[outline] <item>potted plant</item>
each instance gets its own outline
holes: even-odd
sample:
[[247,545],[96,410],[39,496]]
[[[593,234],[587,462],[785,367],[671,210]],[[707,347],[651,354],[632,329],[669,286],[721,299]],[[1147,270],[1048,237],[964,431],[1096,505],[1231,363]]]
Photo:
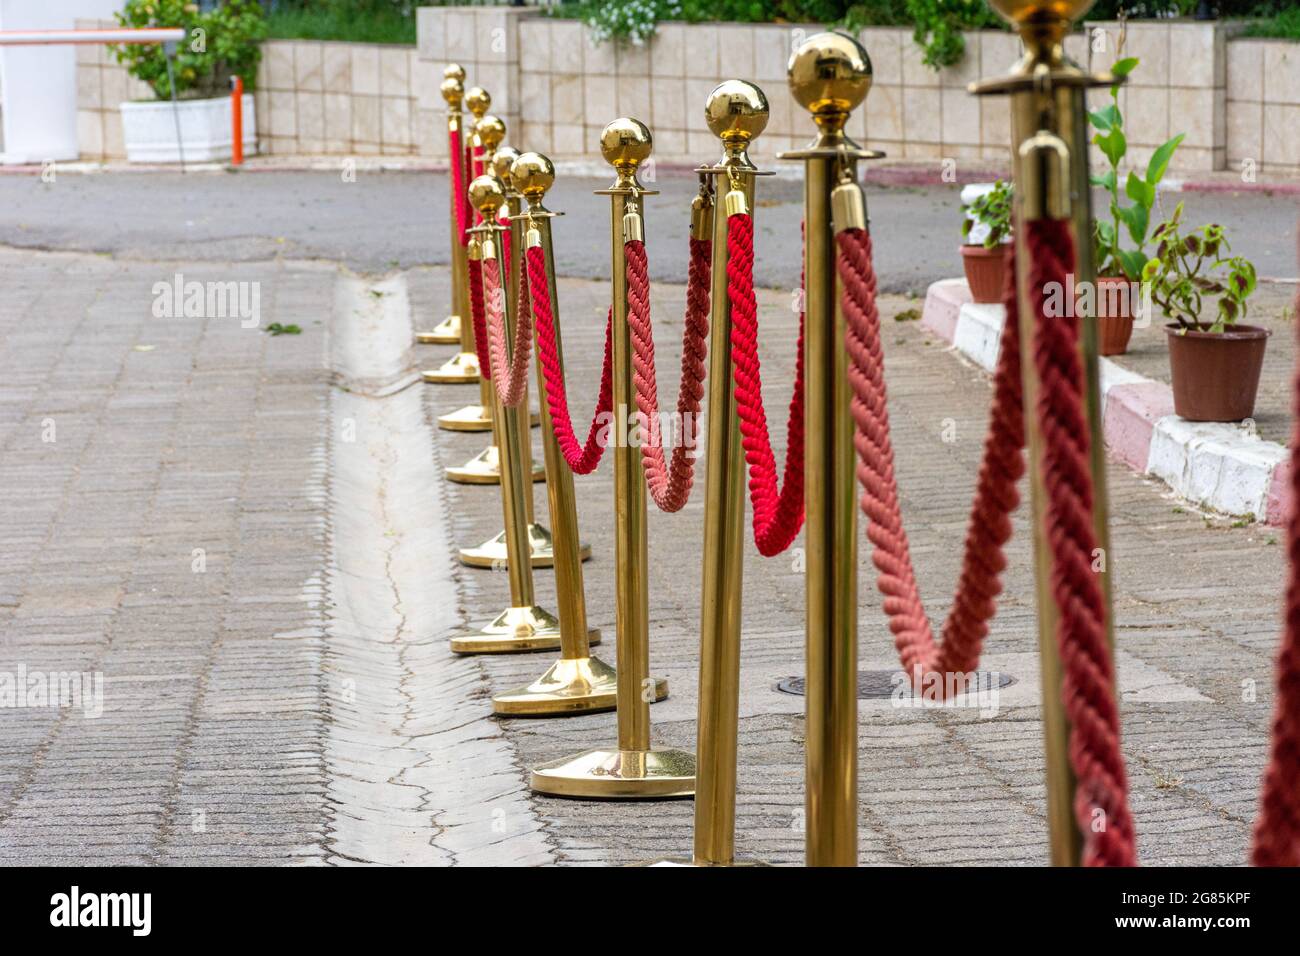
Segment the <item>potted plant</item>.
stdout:
[[[1184,234],[1180,223],[1184,204],[1179,203],[1172,217],[1154,230],[1153,239],[1158,242],[1154,257],[1145,264],[1141,278],[1150,285],[1151,298],[1173,322],[1166,325],[1175,409],[1176,414],[1190,421],[1234,422],[1252,417],[1269,330],[1238,323],[1247,315],[1248,299],[1256,287],[1256,267],[1242,256],[1226,256],[1229,246],[1222,227],[1214,223]],[[1213,322],[1201,320],[1207,299],[1218,299]]]
[[[1134,325],[1133,304],[1140,300],[1138,283],[1147,259],[1145,246],[1157,189],[1184,134],[1173,137],[1155,150],[1142,177],[1130,169],[1124,184],[1124,193],[1132,205],[1122,203],[1119,186],[1119,167],[1127,152],[1127,140],[1119,107],[1117,83],[1110,88],[1111,102],[1100,109],[1089,112],[1089,121],[1097,131],[1092,141],[1100,150],[1110,167],[1102,174],[1093,174],[1091,181],[1109,194],[1110,220],[1094,220],[1094,248],[1097,279],[1094,299],[1098,324],[1100,355],[1122,355],[1127,349]],[[1112,73],[1117,79],[1126,76],[1139,64],[1138,58],[1124,58],[1113,64]],[[1125,233],[1135,248],[1123,247]]]
[[[117,45],[111,48],[118,62],[125,65],[130,75],[148,85],[157,99],[125,102],[120,105],[128,161],[138,162],[210,161],[230,158],[232,127],[229,89],[232,77],[240,76],[246,91],[252,88],[261,54],[260,43],[267,31],[260,0],[224,0],[205,13],[191,0],[128,0],[117,18],[126,27],[182,27],[187,37],[177,45],[170,60],[162,44]],[[253,96],[245,91],[242,101],[244,153],[256,152],[256,125]]]
[[1001,302],[1007,265],[1010,255],[1012,186],[999,179],[993,187],[970,204],[962,224],[962,234],[967,241],[960,247],[965,274],[974,302],[984,304]]

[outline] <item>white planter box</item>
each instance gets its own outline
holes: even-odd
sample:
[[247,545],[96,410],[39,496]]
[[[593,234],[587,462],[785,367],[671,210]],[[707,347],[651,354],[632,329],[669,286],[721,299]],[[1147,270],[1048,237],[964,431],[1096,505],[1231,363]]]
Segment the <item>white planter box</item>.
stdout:
[[[173,105],[171,101],[128,101],[120,104],[127,161],[146,163],[194,162],[227,160],[231,157],[232,137],[231,97],[223,96],[218,98],[182,100]],[[243,149],[245,156],[256,154],[256,123],[253,95],[246,92],[242,98]],[[183,155],[177,144],[177,114],[178,115]]]

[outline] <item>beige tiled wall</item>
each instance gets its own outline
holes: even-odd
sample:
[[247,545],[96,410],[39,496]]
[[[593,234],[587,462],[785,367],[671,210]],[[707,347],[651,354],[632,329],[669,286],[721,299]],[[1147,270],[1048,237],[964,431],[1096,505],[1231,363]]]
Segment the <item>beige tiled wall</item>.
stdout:
[[[435,153],[435,121],[429,94],[438,101],[441,66],[419,58],[415,47],[309,41],[266,41],[254,91],[259,152],[281,154],[410,155]],[[114,160],[125,158],[119,104],[124,100],[153,98],[148,86],[131,78],[102,46],[77,47],[78,131],[80,153],[85,159]],[[96,21],[81,21],[79,27],[97,26]]]
[[1243,39],[1230,41],[1227,50],[1227,159],[1229,168],[1241,170],[1244,176],[1253,169],[1257,171],[1300,173],[1300,44],[1277,40]]
[[412,155],[432,149],[433,126],[420,127],[419,90],[436,90],[442,74],[431,63],[418,59],[415,47],[295,40],[264,43],[256,90],[259,141],[262,151],[274,154],[303,154]]
[[[258,134],[262,152],[446,156],[445,107],[438,90],[445,64],[456,61],[467,70],[467,84],[484,86],[493,96],[492,112],[507,122],[510,143],[563,159],[599,160],[598,132],[615,115],[634,115],[652,127],[657,161],[698,165],[720,148],[702,120],[708,92],[725,77],[748,77],[768,92],[770,123],[751,152],[761,165],[773,166],[776,152],[802,146],[812,135],[811,121],[786,92],[785,67],[790,51],[820,26],[664,23],[646,48],[594,43],[589,30],[577,21],[546,18],[530,7],[423,7],[418,11],[419,48],[306,41],[266,42],[256,90]],[[1143,60],[1119,95],[1130,143],[1128,163],[1143,167],[1156,147],[1178,131],[1187,134],[1172,167],[1181,172],[1234,168],[1249,160],[1257,171],[1300,172],[1300,43],[1233,38],[1240,25],[1189,21],[1129,21],[1121,54],[1119,23],[1091,23],[1066,39],[1069,56],[1095,70],[1106,69],[1122,54]],[[1005,73],[1021,53],[1018,38],[1000,30],[968,34],[964,61],[939,73],[925,66],[908,28],[868,28],[859,35],[873,62],[873,89],[850,123],[851,136],[894,159],[1007,164],[1010,115],[1005,97],[971,97],[965,87],[971,80]],[[100,47],[78,47],[79,131],[84,157],[117,158],[123,154],[118,102],[150,93],[124,73]],[[1094,107],[1108,95],[1100,89],[1089,94]]]

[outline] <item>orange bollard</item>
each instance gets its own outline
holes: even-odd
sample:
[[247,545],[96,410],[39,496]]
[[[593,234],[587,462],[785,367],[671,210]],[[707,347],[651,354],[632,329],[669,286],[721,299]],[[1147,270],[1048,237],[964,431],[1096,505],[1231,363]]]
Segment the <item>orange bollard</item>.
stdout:
[[242,165],[243,161],[242,136],[242,97],[244,88],[242,78],[234,75],[231,79],[232,137],[232,146],[231,165],[236,166]]

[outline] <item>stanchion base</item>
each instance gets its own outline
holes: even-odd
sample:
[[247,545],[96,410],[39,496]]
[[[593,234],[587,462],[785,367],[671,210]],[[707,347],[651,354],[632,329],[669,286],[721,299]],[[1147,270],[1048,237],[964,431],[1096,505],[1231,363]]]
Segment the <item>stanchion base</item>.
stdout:
[[461,321],[459,315],[450,315],[430,331],[417,332],[416,337],[417,344],[432,344],[437,345],[456,344],[460,343]]
[[[492,420],[490,408],[475,404],[466,406],[454,412],[440,416],[437,420],[439,429],[464,432],[483,432],[492,430]],[[530,415],[530,426],[537,427],[540,422],[540,414],[533,411]]]
[[479,404],[473,404],[441,416],[436,420],[440,429],[453,431],[474,432],[490,431],[492,427],[492,416],[489,408]]
[[480,631],[451,639],[450,648],[455,654],[490,654],[513,653],[559,649],[561,640],[559,620],[539,606],[506,608],[495,620]]
[[724,863],[698,861],[691,858],[665,858],[647,863],[637,864],[630,864],[631,866],[654,867],[771,867],[769,863],[763,861],[749,860],[734,860]]
[[[553,663],[543,676],[529,685],[496,695],[492,698],[494,713],[503,716],[556,716],[613,710],[616,706],[617,677],[614,669],[594,656],[576,659],[561,659]],[[598,629],[591,628],[589,634],[589,644],[598,644],[600,637]]]
[[472,352],[461,352],[437,369],[422,371],[422,380],[427,383],[458,384],[478,384],[480,377],[479,361],[476,354]]
[[[492,445],[463,465],[445,468],[445,475],[448,480],[463,484],[499,484],[500,478],[498,449]],[[534,459],[532,467],[532,476],[534,483],[545,480],[544,463]]]
[[536,768],[531,772],[530,787],[535,792],[547,795],[588,799],[676,799],[694,797],[696,763],[694,754],[679,749],[653,749],[646,751],[593,750]]
[[[509,558],[505,541],[505,531],[477,547],[458,550],[459,560],[467,566],[492,570],[505,570],[509,568]],[[549,568],[553,566],[554,556],[552,536],[548,529],[536,522],[528,526],[531,563],[532,568]],[[580,542],[579,551],[580,560],[587,561],[591,556],[590,544]]]

